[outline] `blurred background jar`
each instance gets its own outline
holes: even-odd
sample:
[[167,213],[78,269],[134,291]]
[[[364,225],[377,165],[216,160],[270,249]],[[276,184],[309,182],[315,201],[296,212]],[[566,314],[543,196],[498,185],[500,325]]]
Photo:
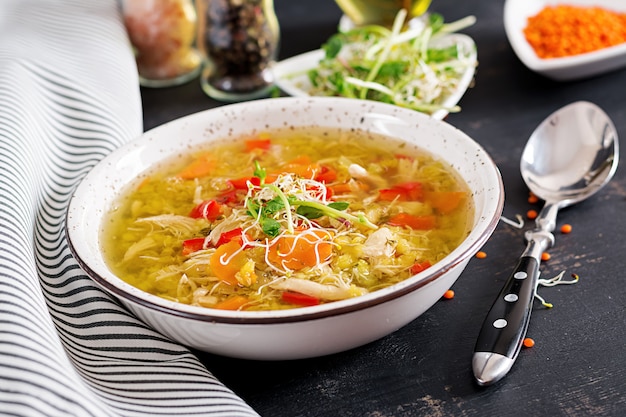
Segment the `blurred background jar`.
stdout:
[[124,21],[129,37],[134,49],[139,76],[140,84],[147,87],[164,87],[182,84],[196,77],[200,72],[202,60],[199,51],[194,47],[197,25],[197,18],[193,0],[122,0],[121,4]]
[[271,68],[277,57],[280,37],[278,21],[275,13],[273,0],[196,0],[196,7],[198,18],[198,27],[197,44],[205,59],[200,79],[202,88],[206,94],[215,99],[230,102],[248,100],[268,96],[275,81]]
[[427,11],[431,3],[431,0],[335,0],[338,5],[350,22],[342,22],[341,27],[354,26],[360,26],[374,24],[391,27],[397,14],[400,9],[406,9],[408,14],[407,18],[409,19],[421,16]]

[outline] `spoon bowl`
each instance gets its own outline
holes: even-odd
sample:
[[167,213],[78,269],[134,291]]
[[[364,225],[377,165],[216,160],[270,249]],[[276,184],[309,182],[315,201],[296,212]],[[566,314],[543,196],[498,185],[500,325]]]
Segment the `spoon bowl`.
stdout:
[[518,355],[529,324],[535,292],[540,274],[539,269],[542,254],[556,242],[552,233],[555,228],[558,210],[583,200],[594,194],[610,180],[617,169],[618,141],[616,129],[607,114],[592,102],[580,101],[566,106],[553,113],[540,124],[531,135],[523,152],[520,164],[521,174],[529,189],[538,197],[546,201],[535,222],[535,228],[524,233],[527,246],[487,315],[477,339],[472,362],[475,379],[479,385],[490,385],[504,377],[512,367]]
[[612,177],[617,168],[618,143],[616,130],[606,113],[592,102],[579,101],[566,106],[553,113],[540,124],[531,135],[521,157],[520,168],[523,180],[534,194],[546,202],[559,203],[560,208],[582,201],[601,189]]

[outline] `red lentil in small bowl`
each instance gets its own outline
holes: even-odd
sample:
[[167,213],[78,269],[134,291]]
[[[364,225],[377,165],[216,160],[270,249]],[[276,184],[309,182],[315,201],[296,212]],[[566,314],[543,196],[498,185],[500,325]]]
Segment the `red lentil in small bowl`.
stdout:
[[523,64],[531,70],[556,81],[566,81],[591,77],[626,67],[626,2],[619,0],[506,0],[504,8],[504,24],[506,33],[512,48]]

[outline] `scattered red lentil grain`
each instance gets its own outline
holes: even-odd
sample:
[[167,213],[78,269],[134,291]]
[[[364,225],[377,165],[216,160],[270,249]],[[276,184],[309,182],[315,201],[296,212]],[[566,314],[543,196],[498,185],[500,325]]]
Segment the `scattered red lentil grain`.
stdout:
[[448,299],[453,299],[455,295],[455,292],[453,290],[449,289],[443,294],[443,298]]
[[572,226],[569,224],[563,224],[560,229],[561,233],[566,234],[571,233],[572,229]]
[[563,5],[545,6],[538,14],[529,18],[524,33],[527,40],[540,58],[555,58],[576,55],[605,48],[626,42],[626,13],[620,13],[597,6],[593,7],[588,7],[569,5]]
[[534,219],[538,216],[538,212],[536,210],[532,210],[532,209],[527,211],[527,218],[532,220],[533,219]]
[[480,252],[477,252],[475,256],[479,259],[483,259],[487,257],[487,253],[483,251],[478,251]]
[[528,338],[528,337],[523,340],[523,346],[527,348],[531,348],[534,347],[535,343],[535,342],[532,338]]
[[541,256],[541,260],[543,261],[547,261],[550,260],[551,256],[549,253],[545,252],[543,252]]

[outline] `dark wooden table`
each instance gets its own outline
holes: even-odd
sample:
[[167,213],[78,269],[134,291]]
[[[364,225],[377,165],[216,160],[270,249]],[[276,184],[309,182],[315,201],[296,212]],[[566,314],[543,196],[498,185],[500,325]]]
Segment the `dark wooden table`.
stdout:
[[[540,294],[555,306],[548,310],[536,302],[528,335],[537,342],[532,349],[523,349],[510,373],[493,387],[481,388],[475,384],[471,370],[472,349],[484,316],[524,247],[523,231],[501,223],[484,248],[488,258],[472,260],[453,288],[457,294],[453,300],[442,300],[413,322],[385,338],[351,351],[314,359],[283,362],[262,362],[238,360],[198,353],[208,368],[263,416],[380,416],[626,416],[626,172],[621,167],[609,185],[589,200],[560,212],[558,222],[574,225],[572,233],[565,235],[557,233],[551,259],[541,265],[544,279],[563,271],[580,275],[579,284],[540,289]],[[527,190],[518,171],[520,155],[527,139],[537,124],[557,108],[579,99],[595,102],[611,116],[620,134],[626,139],[626,69],[581,81],[555,82],[531,72],[518,60],[507,41],[503,25],[503,2],[483,1],[434,0],[430,11],[441,12],[448,22],[472,14],[477,17],[477,24],[464,31],[477,42],[479,61],[474,85],[461,100],[462,112],[448,116],[447,122],[466,132],[489,151],[502,172],[506,192],[505,217],[513,218],[534,207],[527,202]],[[336,30],[341,12],[332,0],[274,0],[282,32],[281,59],[317,48]],[[164,89],[142,89],[146,130],[189,113],[223,105],[204,96],[196,79],[183,86]]]

